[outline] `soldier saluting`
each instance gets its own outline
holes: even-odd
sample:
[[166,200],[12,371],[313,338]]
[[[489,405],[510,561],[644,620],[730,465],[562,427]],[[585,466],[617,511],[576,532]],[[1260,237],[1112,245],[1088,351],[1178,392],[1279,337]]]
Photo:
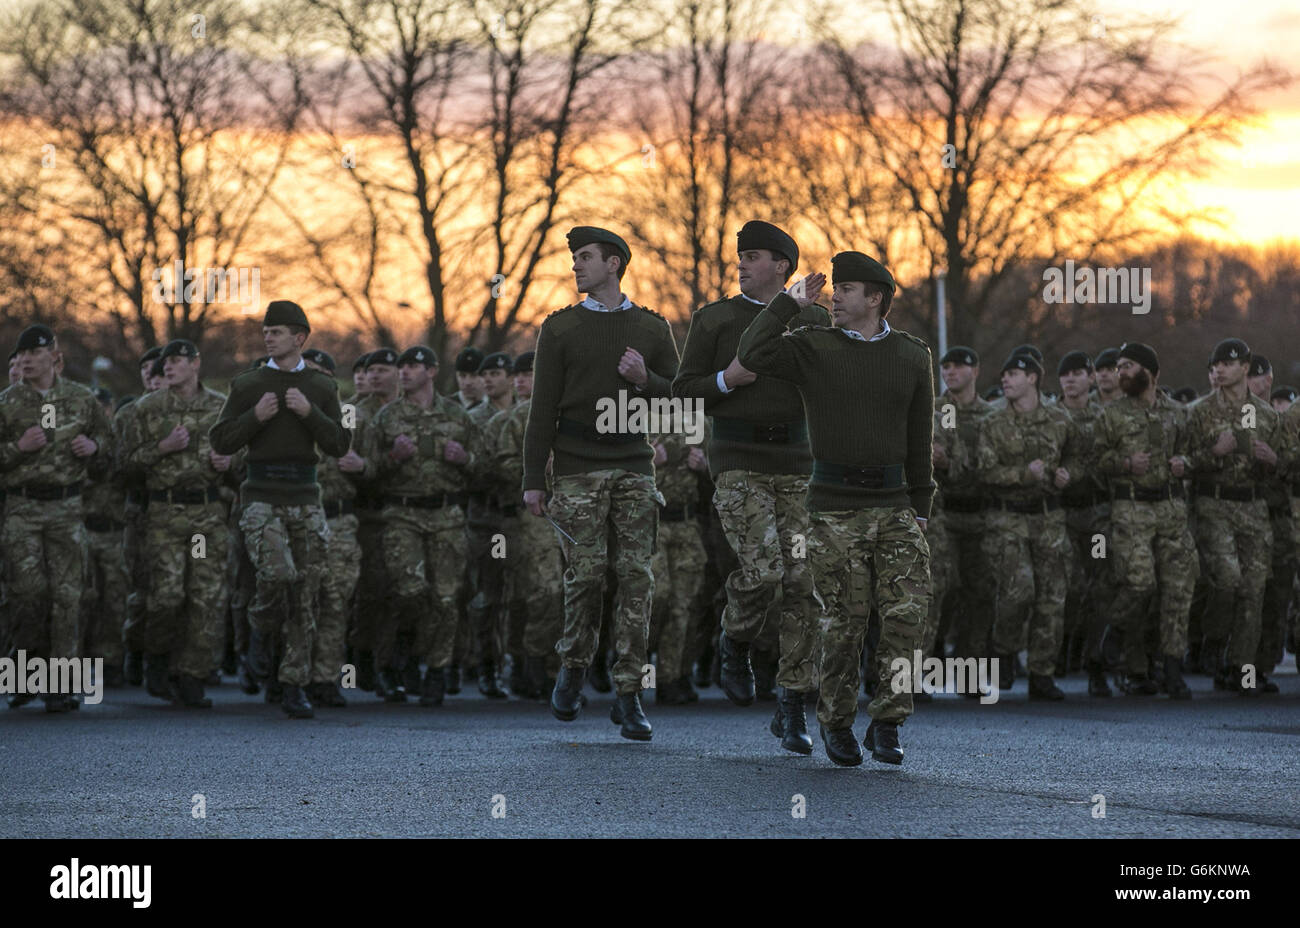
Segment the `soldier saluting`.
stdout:
[[342,424],[337,385],[328,375],[309,369],[300,354],[311,328],[303,309],[291,301],[279,300],[269,303],[263,324],[263,338],[269,359],[265,365],[237,376],[217,424],[210,431],[211,446],[218,454],[231,455],[247,446],[247,477],[240,488],[244,510],[240,522],[249,556],[256,570],[256,593],[249,614],[251,632],[249,662],[255,675],[267,673],[265,646],[274,637],[283,648],[277,676],[283,687],[282,706],[291,718],[311,718],[314,710],[303,689],[309,683],[316,612],[329,537],[315,471],[319,450],[328,456],[340,457],[348,452],[351,434]]
[[[893,277],[881,263],[860,252],[841,252],[832,258],[832,311],[836,326],[803,326],[786,335],[787,324],[820,293],[826,276],[814,272],[789,291],[778,292],[742,335],[736,357],[746,369],[797,384],[802,397],[814,461],[807,502],[812,528],[809,553],[816,587],[830,622],[824,633],[818,717],[827,754],[836,765],[855,766],[863,760],[851,728],[856,717],[860,657],[873,604],[881,618],[875,695],[868,709],[872,719],[863,740],[877,761],[898,764],[904,760],[897,729],[913,711],[911,687],[895,690],[891,668],[898,657],[911,662],[929,606],[929,550],[921,525],[929,516],[934,489],[932,463],[934,384],[930,351],[923,341],[890,327],[886,318],[895,289]],[[865,566],[868,578],[856,576]]]
[[649,741],[653,734],[639,700],[654,586],[650,563],[661,497],[655,487],[653,452],[644,433],[627,430],[600,431],[596,426],[600,400],[619,402],[621,392],[646,397],[668,397],[679,359],[669,325],[662,316],[632,303],[619,289],[631,252],[621,237],[604,229],[577,226],[567,235],[577,288],[587,299],[547,316],[539,331],[536,349],[533,396],[524,441],[524,503],[536,518],[544,515],[548,456],[554,451],[552,514],[572,540],[564,541],[565,631],[557,647],[563,662],[551,699],[552,714],[566,722],[577,718],[585,673],[597,649],[605,570],[613,560],[618,586],[612,629],[617,657],[612,674],[619,697],[610,718],[620,724],[623,737]]

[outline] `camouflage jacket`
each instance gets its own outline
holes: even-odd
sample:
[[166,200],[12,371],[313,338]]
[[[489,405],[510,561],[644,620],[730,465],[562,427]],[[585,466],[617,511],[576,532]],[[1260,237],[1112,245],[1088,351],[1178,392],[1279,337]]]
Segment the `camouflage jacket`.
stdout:
[[1089,395],[1084,406],[1078,409],[1072,409],[1063,401],[1056,406],[1070,419],[1071,435],[1062,458],[1062,466],[1070,472],[1070,481],[1063,492],[1067,497],[1072,493],[1104,488],[1106,482],[1099,471],[1096,433],[1099,421],[1105,408],[1095,397]]
[[[13,384],[0,393],[0,471],[6,487],[31,486],[66,486],[86,479],[106,476],[111,470],[113,456],[111,423],[92,391],[83,385],[56,376],[51,387],[44,395],[26,383]],[[47,445],[33,452],[20,451],[16,443],[30,426],[41,426],[46,433]],[[78,458],[71,450],[71,443],[81,433],[98,444],[95,453],[87,458]]]
[[707,436],[703,444],[693,445],[686,441],[687,436],[680,432],[670,432],[650,436],[651,446],[662,444],[667,454],[666,462],[655,467],[656,485],[664,499],[666,507],[672,508],[697,505],[700,494],[700,478],[701,472],[689,469],[687,462],[691,448],[698,447],[702,450],[707,446]]
[[[1000,498],[1023,501],[1059,493],[1053,482],[1054,473],[1066,453],[1070,432],[1069,420],[1057,406],[1040,405],[1029,413],[1019,413],[1008,405],[991,412],[980,422],[976,454],[976,464],[980,481]],[[1044,461],[1043,477],[1035,477],[1027,467],[1035,459]]]
[[[146,488],[151,491],[178,490],[197,490],[227,482],[234,469],[219,473],[209,460],[212,449],[208,431],[217,422],[226,400],[225,396],[201,385],[193,399],[186,400],[170,388],[155,391],[133,404],[135,411],[127,420],[124,438],[123,459],[127,473],[142,477]],[[167,454],[157,447],[178,424],[189,432],[189,443],[183,450]],[[242,451],[233,457],[242,458]]]
[[949,461],[948,468],[935,467],[934,473],[941,492],[958,496],[977,495],[981,490],[975,459],[979,427],[982,420],[993,411],[993,406],[977,395],[970,405],[962,406],[949,394],[945,393],[935,397],[934,442],[945,450]]
[[[1256,439],[1265,442],[1276,451],[1284,451],[1284,439],[1277,414],[1268,403],[1248,393],[1244,403],[1234,404],[1220,388],[1188,406],[1188,460],[1197,478],[1229,486],[1251,486],[1269,480],[1275,470],[1254,458],[1251,442]],[[1212,449],[1220,434],[1226,430],[1233,433],[1237,441],[1234,449],[1222,457],[1215,456]]]
[[[1158,391],[1153,404],[1148,405],[1140,399],[1126,396],[1105,406],[1096,424],[1095,435],[1098,469],[1112,479],[1139,487],[1159,489],[1178,479],[1173,476],[1168,462],[1172,457],[1182,456],[1186,460],[1188,442],[1187,409]],[[1146,453],[1151,455],[1147,471],[1141,475],[1132,474],[1126,459],[1137,453]]]
[[[383,494],[423,496],[463,492],[484,465],[484,457],[481,430],[474,425],[467,412],[454,401],[435,394],[433,404],[427,410],[404,396],[384,406],[375,418],[373,425],[373,445]],[[395,439],[404,433],[416,444],[416,453],[402,462],[394,461],[390,455]],[[459,441],[470,457],[465,464],[454,464],[444,459],[444,450],[449,440]]]

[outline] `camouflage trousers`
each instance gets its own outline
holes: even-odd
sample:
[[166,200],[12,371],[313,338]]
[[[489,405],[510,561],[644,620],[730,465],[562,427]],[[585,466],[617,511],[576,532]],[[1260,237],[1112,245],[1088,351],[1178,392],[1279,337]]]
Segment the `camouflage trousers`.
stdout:
[[500,554],[508,554],[508,542],[503,546],[504,535],[498,516],[483,513],[477,521],[467,526],[465,534],[467,545],[467,576],[469,599],[465,609],[478,649],[477,660],[498,662],[504,653],[505,645],[504,611],[506,574],[506,558]]
[[1028,632],[1028,669],[1031,674],[1052,675],[1063,631],[1069,549],[1064,513],[1058,509],[1044,513],[1022,514],[995,508],[987,512],[986,553],[996,578],[993,641],[995,653],[1001,656],[1017,653],[1026,646],[1026,628]]
[[123,663],[123,628],[129,585],[129,580],[123,549],[122,533],[118,531],[88,531],[88,574],[83,603],[82,642],[84,654],[94,657],[103,657],[106,667],[121,667]]
[[793,691],[806,692],[813,687],[813,653],[817,639],[815,623],[819,613],[813,593],[813,577],[806,554],[810,528],[806,499],[809,477],[802,475],[778,475],[732,470],[718,474],[713,500],[728,541],[740,564],[726,579],[727,601],[722,622],[724,632],[732,640],[760,644],[773,639],[769,618],[773,619],[779,643],[778,684]]
[[[1065,602],[1063,634],[1065,638],[1084,635],[1084,661],[1101,661],[1101,642],[1104,631],[1111,618],[1116,584],[1110,562],[1117,556],[1113,550],[1102,550],[1094,539],[1100,534],[1110,549],[1114,544],[1110,537],[1112,517],[1110,501],[1104,501],[1088,506],[1065,509],[1067,534],[1070,543],[1067,593]],[[1141,635],[1140,625],[1133,634]],[[1101,557],[1094,557],[1094,551],[1102,553]],[[1184,618],[1183,632],[1185,637],[1186,623]]]
[[26,650],[30,657],[80,657],[80,605],[87,571],[87,540],[80,497],[51,501],[32,500],[10,493],[6,498],[0,541],[5,551],[6,589],[12,625],[11,636],[14,648]]
[[936,505],[927,523],[925,537],[930,551],[931,591],[927,612],[923,622],[918,645],[926,657],[936,653],[942,658],[944,654],[942,642],[937,643],[937,636],[941,621],[943,605],[948,593],[955,585],[957,571],[952,552],[952,540],[948,533],[944,511]]
[[145,613],[148,585],[149,565],[143,547],[145,529],[146,511],[143,506],[128,502],[125,507],[125,526],[122,537],[123,553],[129,578],[129,591],[126,598],[122,635],[124,648],[128,652],[143,652],[145,647]]
[[1297,550],[1294,538],[1295,530],[1292,520],[1291,507],[1270,507],[1270,520],[1273,537],[1271,548],[1271,572],[1265,586],[1262,610],[1261,634],[1256,663],[1259,673],[1270,673],[1283,658],[1289,606],[1297,567]]
[[374,651],[377,624],[388,611],[387,600],[389,589],[388,573],[383,551],[384,523],[380,512],[365,510],[358,517],[356,539],[360,554],[360,571],[356,588],[350,634],[350,640],[354,654]]
[[[953,637],[956,654],[965,657],[986,656],[993,623],[994,579],[984,547],[987,532],[985,511],[965,512],[937,509],[926,529],[926,538],[929,543],[934,515],[938,515],[942,525],[941,530],[949,561],[943,594],[945,602],[932,602],[930,610],[937,631],[945,612],[951,616],[949,633]],[[932,544],[931,570],[937,560]],[[936,590],[932,598],[939,599],[940,591]]]
[[1208,641],[1221,643],[1228,638],[1227,665],[1235,671],[1256,661],[1261,634],[1263,595],[1271,564],[1272,531],[1266,503],[1261,499],[1250,502],[1237,502],[1198,496],[1195,501],[1197,545],[1203,553],[1211,587],[1210,602],[1206,612],[1204,633]]
[[447,667],[453,660],[457,620],[457,605],[464,583],[461,556],[466,518],[459,507],[450,504],[434,510],[403,506],[385,505],[384,510],[383,556],[391,579],[394,608],[386,611],[376,622],[375,654],[377,667],[399,670],[407,655],[400,653],[399,635],[405,630],[412,635],[416,651],[430,668]]
[[227,503],[219,500],[203,504],[185,505],[152,501],[146,517],[145,544],[150,566],[144,649],[148,655],[171,654],[171,669],[174,673],[204,678],[220,664],[224,643],[227,600],[226,572],[228,552]]
[[810,558],[817,595],[823,604],[818,719],[828,730],[852,727],[857,713],[861,658],[872,609],[878,611],[881,627],[877,648],[875,695],[867,709],[873,720],[901,724],[913,711],[912,691],[894,692],[891,682],[894,676],[891,666],[896,657],[913,661],[929,604],[929,546],[911,508],[876,507],[853,511],[811,512]]
[[658,592],[653,601],[650,637],[650,648],[657,653],[657,681],[672,683],[687,675],[691,669],[685,659],[693,603],[703,583],[706,555],[698,521],[693,518],[676,521],[666,521],[661,517],[658,525],[652,570]]
[[316,629],[320,592],[328,549],[328,529],[321,506],[283,506],[254,501],[245,506],[240,522],[246,548],[256,576],[256,591],[249,612],[249,623],[263,641],[275,642],[280,657],[278,679],[284,685],[305,686],[309,684],[313,642]]
[[550,516],[574,541],[563,540],[564,574],[564,612],[563,635],[555,647],[566,667],[590,667],[598,645],[606,569],[611,562],[618,582],[611,625],[616,659],[610,673],[619,695],[640,691],[646,662],[650,616],[655,583],[651,569],[659,506],[664,502],[652,477],[615,468],[555,477],[553,497],[548,507]]
[[1161,654],[1181,659],[1187,650],[1189,614],[1200,569],[1195,547],[1187,523],[1185,501],[1178,499],[1150,502],[1116,499],[1111,505],[1111,551],[1116,588],[1111,613],[1113,623],[1124,632],[1124,662],[1127,673],[1146,675],[1148,668],[1144,632],[1148,600],[1158,594],[1159,637]]
[[523,652],[526,656],[547,658],[549,672],[558,670],[556,645],[563,633],[564,598],[562,553],[558,535],[546,520],[524,512],[519,519],[517,541],[511,549],[514,553],[511,569],[514,576],[512,589],[518,601],[511,613],[525,615],[522,639]]
[[351,607],[361,570],[361,556],[357,538],[358,521],[356,515],[346,514],[327,520],[329,540],[326,550],[326,567],[321,586],[319,614],[311,661],[311,683],[336,683],[345,659],[346,637]]
[[248,612],[256,592],[256,572],[249,558],[240,523],[242,515],[242,505],[238,501],[232,506],[228,524],[228,552],[226,570],[226,580],[229,592],[230,631],[235,652],[244,655],[248,649],[249,629]]

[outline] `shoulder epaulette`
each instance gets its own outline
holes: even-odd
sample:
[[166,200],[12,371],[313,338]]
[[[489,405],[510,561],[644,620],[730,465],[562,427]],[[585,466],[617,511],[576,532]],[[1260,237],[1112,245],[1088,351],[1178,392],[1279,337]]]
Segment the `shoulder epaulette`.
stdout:
[[928,353],[931,349],[930,345],[924,340],[919,337],[900,329],[891,328],[892,331],[924,348]]
[[668,323],[668,320],[661,314],[644,306],[637,304],[633,304],[633,308],[637,309],[654,316]]
[[572,304],[553,311],[547,315],[543,321],[551,319],[551,318],[565,313],[577,308],[578,304]]
[[813,332],[832,332],[836,331],[836,327],[823,325],[811,324],[806,324],[789,330],[786,334],[795,334]]

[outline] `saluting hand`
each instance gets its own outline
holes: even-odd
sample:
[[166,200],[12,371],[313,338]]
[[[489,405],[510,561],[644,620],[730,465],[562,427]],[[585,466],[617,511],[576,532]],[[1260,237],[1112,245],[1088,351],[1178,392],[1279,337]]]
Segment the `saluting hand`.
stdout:
[[265,423],[271,418],[279,412],[279,400],[275,393],[271,392],[265,392],[254,407],[255,415],[259,422]]
[[311,403],[297,387],[286,390],[285,397],[286,404],[289,409],[301,418],[306,417],[311,410]]
[[805,308],[814,303],[819,296],[826,282],[826,276],[818,271],[806,276],[789,287],[786,292],[795,299],[800,306]]
[[38,426],[33,425],[26,430],[16,443],[19,450],[28,453],[39,450],[49,443],[43,430]]

